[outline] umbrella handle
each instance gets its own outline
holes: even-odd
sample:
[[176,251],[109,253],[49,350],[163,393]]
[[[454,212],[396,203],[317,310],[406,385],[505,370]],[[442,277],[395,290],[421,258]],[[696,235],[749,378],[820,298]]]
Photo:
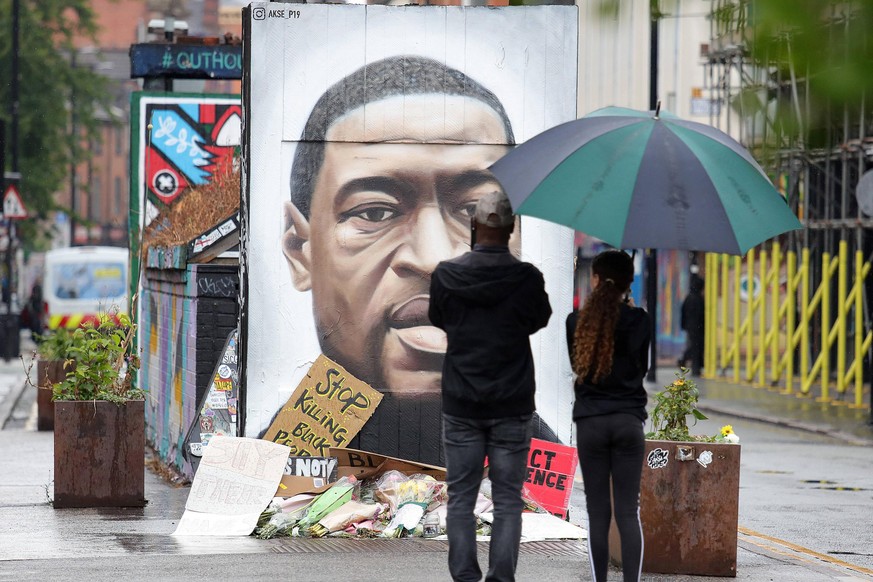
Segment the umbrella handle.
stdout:
[[659,99],[656,104],[654,119],[659,119],[659,114],[661,105],[661,101]]

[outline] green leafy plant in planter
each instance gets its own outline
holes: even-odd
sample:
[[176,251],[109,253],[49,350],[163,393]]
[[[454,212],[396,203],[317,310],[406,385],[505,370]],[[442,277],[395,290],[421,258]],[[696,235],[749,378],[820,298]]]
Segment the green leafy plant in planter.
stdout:
[[142,507],[146,502],[144,495],[144,450],[145,446],[144,411],[144,391],[133,386],[132,382],[140,363],[133,346],[135,327],[127,315],[100,315],[98,322],[75,330],[72,334],[72,345],[68,348],[66,378],[53,387],[55,452],[53,504],[56,509],[75,507]]
[[62,360],[67,360],[70,348],[73,346],[73,332],[65,328],[59,328],[55,330],[39,336],[36,352],[39,358],[47,361]]
[[53,400],[104,400],[120,404],[130,400],[141,400],[144,396],[143,390],[133,387],[132,381],[140,364],[139,358],[132,350],[135,328],[127,315],[121,314],[115,318],[105,314],[100,316],[97,325],[88,324],[73,331],[70,344],[66,349],[66,379],[54,386]]
[[[70,349],[73,345],[73,332],[65,328],[60,328],[37,337],[37,348],[29,364],[25,362],[22,356],[22,363],[25,368],[26,382],[37,389],[37,429],[41,431],[46,430],[53,430],[54,424],[53,388],[55,384],[64,380],[66,375],[66,367],[74,365],[66,363]],[[31,370],[36,364],[36,384],[31,379]]]
[[651,421],[654,430],[646,434],[646,439],[674,441],[719,442],[738,443],[739,439],[733,432],[733,428],[729,425],[725,425],[716,436],[698,435],[691,435],[688,424],[688,416],[694,417],[695,423],[699,420],[708,420],[707,416],[698,409],[699,391],[694,381],[687,378],[688,368],[681,368],[676,374],[677,378],[654,396],[655,405],[651,414]]

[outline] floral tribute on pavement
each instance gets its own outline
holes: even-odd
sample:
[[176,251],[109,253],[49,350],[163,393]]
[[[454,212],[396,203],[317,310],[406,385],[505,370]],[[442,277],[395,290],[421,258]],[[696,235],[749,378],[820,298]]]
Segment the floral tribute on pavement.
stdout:
[[[447,489],[446,483],[424,474],[407,475],[397,470],[390,470],[377,477],[360,480],[353,476],[344,476],[322,493],[302,493],[286,498],[276,497],[261,515],[253,535],[263,539],[292,536],[307,537],[359,537],[364,538],[437,537],[443,535],[446,527]],[[474,512],[477,519],[477,535],[490,536],[490,516],[493,506],[490,495],[490,482],[487,478],[482,481]],[[525,498],[526,511],[536,513],[548,513],[532,500]]]

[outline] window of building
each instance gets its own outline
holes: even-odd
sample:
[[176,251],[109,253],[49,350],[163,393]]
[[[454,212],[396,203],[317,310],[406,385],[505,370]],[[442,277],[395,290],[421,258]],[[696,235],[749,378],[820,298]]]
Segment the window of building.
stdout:
[[114,207],[113,214],[117,216],[121,214],[122,210],[122,181],[120,177],[116,176],[114,179]]
[[89,219],[99,222],[102,219],[100,211],[100,203],[102,196],[101,188],[102,189],[101,180],[99,176],[94,176],[92,180],[91,189],[89,193],[89,199],[88,203],[89,213],[88,215]]

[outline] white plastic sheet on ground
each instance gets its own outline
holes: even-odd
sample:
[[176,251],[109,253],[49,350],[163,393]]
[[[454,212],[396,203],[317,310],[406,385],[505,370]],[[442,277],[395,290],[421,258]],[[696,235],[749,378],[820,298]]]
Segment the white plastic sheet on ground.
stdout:
[[[522,513],[522,530],[521,543],[530,542],[587,539],[587,530],[548,513]],[[491,523],[494,515],[490,513],[484,513],[479,516],[483,521]],[[490,536],[477,536],[477,541],[490,541]],[[447,535],[442,535],[432,539],[447,540]]]
[[587,531],[582,528],[551,514],[525,513],[522,516],[522,542],[575,539],[587,539]]
[[289,447],[258,439],[218,436],[214,436],[203,449],[204,453],[191,487],[184,513],[173,535],[222,536],[247,536],[253,531],[262,512],[274,497],[290,453]]

